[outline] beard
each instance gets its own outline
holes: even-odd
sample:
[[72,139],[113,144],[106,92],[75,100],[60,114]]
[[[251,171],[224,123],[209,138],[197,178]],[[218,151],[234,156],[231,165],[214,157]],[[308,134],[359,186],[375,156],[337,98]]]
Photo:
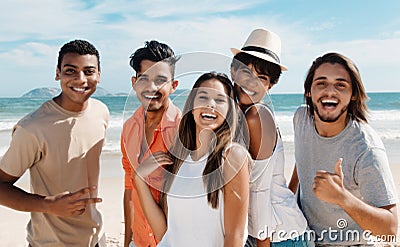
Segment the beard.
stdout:
[[317,105],[314,102],[313,104],[314,110],[314,114],[318,114],[317,115],[322,122],[331,123],[336,122],[343,114],[347,112],[349,105],[346,105],[342,108],[337,116],[322,116],[319,112]]
[[152,112],[156,112],[162,110],[163,110],[167,107],[168,103],[167,102],[168,98],[159,98],[161,99],[150,100],[146,100],[143,102],[142,100],[142,105],[145,110],[145,111]]
[[158,103],[150,103],[145,106],[144,107],[145,111],[150,112],[156,112],[165,110],[165,108],[162,104],[157,102]]

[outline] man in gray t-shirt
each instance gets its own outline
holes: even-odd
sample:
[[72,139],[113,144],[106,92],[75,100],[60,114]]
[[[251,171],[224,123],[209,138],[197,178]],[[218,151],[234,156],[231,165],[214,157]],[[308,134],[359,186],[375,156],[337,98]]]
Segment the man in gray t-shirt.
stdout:
[[304,83],[306,106],[300,107],[296,112],[294,118],[295,142],[295,154],[296,166],[289,186],[293,192],[297,191],[298,201],[310,227],[310,236],[314,238],[316,245],[333,245],[338,246],[367,245],[369,236],[396,235],[398,225],[396,204],[398,200],[384,145],[377,134],[367,123],[366,113],[368,109],[365,103],[367,98],[357,67],[351,60],[341,54],[333,53],[328,53],[316,59],[310,69]]

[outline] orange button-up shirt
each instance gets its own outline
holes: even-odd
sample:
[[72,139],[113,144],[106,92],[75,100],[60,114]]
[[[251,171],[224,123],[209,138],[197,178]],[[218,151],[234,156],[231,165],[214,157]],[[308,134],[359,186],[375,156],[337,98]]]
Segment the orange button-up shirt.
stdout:
[[[145,114],[144,109],[141,105],[130,118],[125,122],[122,130],[121,139],[122,163],[125,174],[125,189],[132,190],[132,199],[134,210],[132,228],[134,242],[136,246],[141,247],[156,246],[157,242],[150,226],[148,223],[141,207],[137,192],[133,179],[133,169],[137,168],[141,162],[147,158],[149,154],[159,151],[167,152],[169,147],[172,143],[175,134],[179,126],[179,122],[181,118],[181,111],[171,101],[169,104],[158,127],[154,130],[153,138],[149,145],[148,149],[144,154],[141,160],[139,160],[141,149],[142,140],[144,135],[144,118]],[[149,187],[155,201],[159,203],[160,195],[160,188],[162,187],[164,170],[163,168],[159,168],[147,177],[147,183],[151,185]]]

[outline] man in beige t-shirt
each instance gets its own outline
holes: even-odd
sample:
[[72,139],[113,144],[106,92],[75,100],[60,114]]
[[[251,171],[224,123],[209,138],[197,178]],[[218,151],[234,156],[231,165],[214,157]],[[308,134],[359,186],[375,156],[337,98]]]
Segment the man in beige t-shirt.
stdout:
[[[95,91],[100,79],[100,69],[99,54],[96,48],[87,41],[75,40],[66,44],[60,49],[56,71],[56,80],[60,81],[62,92],[56,97],[46,102],[35,111],[29,114],[19,121],[13,129],[10,147],[0,161],[0,204],[19,211],[31,212],[31,219],[27,227],[27,240],[31,246],[106,246],[101,213],[96,208],[96,203],[101,202],[97,195],[97,188],[99,176],[99,161],[108,123],[109,111],[103,103],[90,97]],[[30,173],[31,193],[27,192],[13,185],[29,168]]]

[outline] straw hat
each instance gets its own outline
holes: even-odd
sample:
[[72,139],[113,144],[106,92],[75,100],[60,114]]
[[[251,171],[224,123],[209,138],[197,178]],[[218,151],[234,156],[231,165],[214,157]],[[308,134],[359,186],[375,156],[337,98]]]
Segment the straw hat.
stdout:
[[232,53],[235,55],[241,52],[243,52],[262,59],[271,62],[280,66],[283,71],[287,71],[287,67],[286,67],[280,63],[281,47],[281,41],[278,35],[270,31],[263,29],[254,29],[250,34],[241,50],[233,48],[231,48]]

